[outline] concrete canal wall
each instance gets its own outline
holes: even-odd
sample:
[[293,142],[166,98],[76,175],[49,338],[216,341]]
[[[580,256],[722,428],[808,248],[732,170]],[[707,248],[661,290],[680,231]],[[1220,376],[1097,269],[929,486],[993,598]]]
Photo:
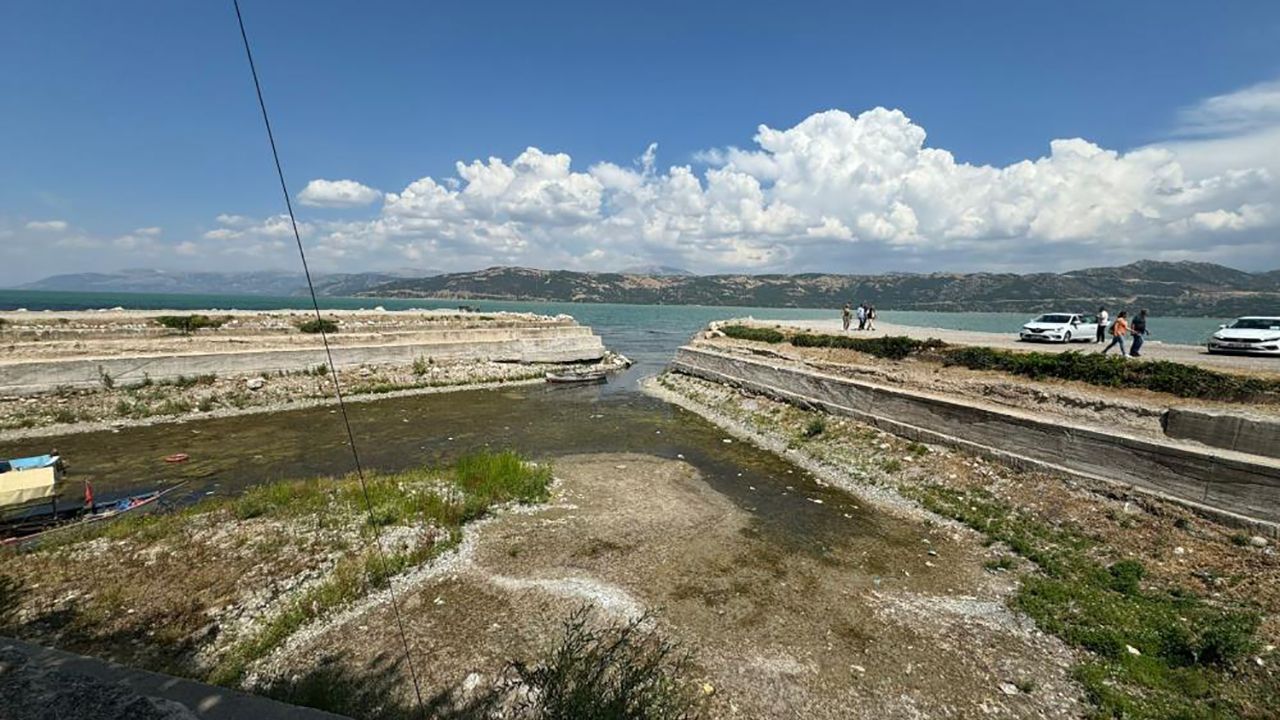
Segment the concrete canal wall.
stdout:
[[1036,416],[1032,413],[981,405],[953,396],[918,392],[832,375],[770,359],[732,355],[688,345],[678,351],[671,370],[835,413],[846,415],[909,438],[961,447],[1022,468],[1061,472],[1127,486],[1182,502],[1222,521],[1248,527],[1276,536],[1280,530],[1280,459],[1234,450],[1217,450],[1175,440],[1161,441]]
[[[0,364],[0,395],[27,395],[51,391],[59,387],[95,387],[101,384],[104,373],[120,386],[150,378],[156,381],[203,374],[250,375],[301,371],[326,362],[325,352],[318,344],[312,347],[154,355],[138,355],[11,362]],[[366,365],[409,364],[419,357],[443,361],[476,360],[527,363],[557,363],[597,361],[605,355],[604,345],[589,327],[574,325],[550,325],[538,327],[452,329],[414,334],[412,341],[372,344],[336,344],[332,347],[333,359],[340,368]]]

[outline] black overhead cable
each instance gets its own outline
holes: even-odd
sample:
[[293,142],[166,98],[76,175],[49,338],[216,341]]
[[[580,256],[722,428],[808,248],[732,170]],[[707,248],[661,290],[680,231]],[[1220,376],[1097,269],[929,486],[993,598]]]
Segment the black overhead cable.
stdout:
[[[371,502],[355,439],[342,393],[340,383],[308,265],[273,133],[238,0],[233,0],[238,23],[282,193],[284,197],[303,270],[308,286],[313,309],[316,318],[347,437],[351,451],[367,514],[372,522],[373,516]],[[407,665],[413,684],[419,712],[425,717],[421,689],[413,661],[392,579],[390,575],[380,529],[376,523],[371,522],[374,532],[374,547],[387,580],[394,617],[402,644]]]

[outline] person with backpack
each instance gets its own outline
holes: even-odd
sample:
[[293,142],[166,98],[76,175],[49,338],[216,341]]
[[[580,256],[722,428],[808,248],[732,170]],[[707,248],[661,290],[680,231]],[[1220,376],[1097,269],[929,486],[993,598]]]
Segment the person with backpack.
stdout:
[[1119,346],[1121,359],[1126,356],[1124,339],[1129,330],[1127,318],[1127,311],[1120,311],[1110,329],[1111,337],[1111,342],[1100,353],[1105,355],[1113,347]]
[[1097,316],[1096,343],[1100,343],[1104,341],[1109,321],[1108,310],[1104,306],[1099,308]]
[[1147,325],[1148,313],[1148,309],[1141,309],[1136,317],[1133,321],[1130,329],[1132,337],[1130,352],[1129,353],[1130,357],[1140,357],[1140,350],[1144,343],[1144,336],[1149,333]]

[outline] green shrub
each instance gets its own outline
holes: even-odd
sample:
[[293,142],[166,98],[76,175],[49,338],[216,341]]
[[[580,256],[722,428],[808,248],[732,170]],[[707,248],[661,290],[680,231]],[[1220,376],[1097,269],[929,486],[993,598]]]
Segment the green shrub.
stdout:
[[320,334],[318,333],[331,334],[339,332],[339,324],[332,320],[321,318],[319,319],[312,319],[299,323],[297,327],[301,332],[311,334]]
[[1192,365],[1165,361],[1134,362],[1120,357],[1074,351],[1061,353],[1017,352],[984,347],[956,347],[941,350],[943,364],[979,370],[996,370],[1037,379],[1051,378],[1082,382],[1105,387],[1122,387],[1144,389],[1189,398],[1207,398],[1245,402],[1280,402],[1280,381],[1224,373]]
[[826,425],[825,418],[818,416],[809,420],[803,432],[804,436],[808,438],[812,438],[822,434],[826,429]]
[[427,374],[430,369],[431,363],[427,357],[417,356],[412,363],[412,370],[413,374],[419,376]]
[[732,325],[719,328],[728,337],[737,339],[779,344],[785,339],[785,335],[776,329],[738,325]]
[[945,343],[937,339],[920,340],[903,336],[885,336],[869,338],[855,338],[849,336],[801,333],[791,337],[791,345],[798,347],[822,347],[854,350],[885,359],[900,360],[912,355],[945,347]]
[[214,318],[201,314],[193,314],[184,316],[159,316],[154,318],[155,322],[164,327],[178,331],[185,335],[190,334],[200,329],[211,328],[215,329],[220,327],[230,318]]

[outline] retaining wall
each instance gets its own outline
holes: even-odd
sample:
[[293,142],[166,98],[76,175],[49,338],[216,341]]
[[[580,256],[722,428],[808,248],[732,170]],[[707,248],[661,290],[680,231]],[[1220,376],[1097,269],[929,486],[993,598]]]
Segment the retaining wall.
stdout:
[[[141,382],[146,376],[156,380],[205,374],[246,375],[299,371],[327,362],[323,347],[311,347],[221,352],[52,360],[0,364],[0,394],[20,395],[51,391],[58,387],[98,387],[105,372],[119,385]],[[485,360],[528,363],[596,361],[606,352],[601,339],[586,326],[550,326],[546,327],[455,330],[430,334],[423,341],[376,345],[333,345],[333,361],[340,367],[388,364],[409,364],[419,357],[441,360]]]
[[966,448],[1019,467],[1071,473],[1092,479],[1122,484],[1183,502],[1221,520],[1255,528],[1275,536],[1280,530],[1280,460],[1233,451],[1205,449],[1174,441],[1162,442],[1014,411],[980,406],[956,397],[913,392],[753,358],[731,355],[696,347],[682,347],[673,362],[672,370],[718,382],[737,386],[798,404],[819,407],[834,413],[848,415],[906,437]]
[[1209,445],[1254,454],[1280,458],[1280,422],[1274,419],[1253,417],[1238,414],[1186,408],[1171,408],[1161,419],[1164,432],[1171,437],[1193,440]]

